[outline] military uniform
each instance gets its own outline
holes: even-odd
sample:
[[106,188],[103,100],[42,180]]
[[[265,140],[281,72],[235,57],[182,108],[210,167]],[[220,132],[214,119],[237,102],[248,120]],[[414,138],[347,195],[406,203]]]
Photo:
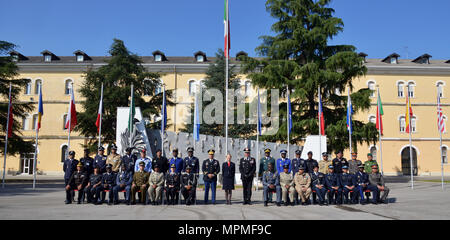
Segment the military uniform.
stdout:
[[[77,189],[78,191],[78,203],[80,204],[82,200],[82,197],[84,193],[84,189],[88,181],[87,172],[83,170],[79,171],[75,171],[70,178],[68,184],[70,186],[68,191],[66,188],[66,203],[71,203],[72,199],[74,195],[74,190]],[[79,185],[82,188],[78,189]]]
[[183,170],[183,164],[184,162],[182,158],[176,157],[177,158],[172,157],[169,161],[169,166],[172,166],[170,165],[175,164],[176,168],[176,172],[179,174],[181,174]]
[[[276,170],[277,172],[281,172],[283,171],[283,167],[284,165],[288,165],[289,167],[289,173],[291,173],[292,168],[291,164],[291,160],[288,158],[278,158],[276,164]],[[281,154],[285,154],[288,152],[285,150],[281,150],[280,152]]]
[[154,171],[155,165],[158,165],[161,173],[166,174],[169,169],[168,159],[166,157],[162,156],[158,158],[157,156],[153,158],[152,163],[152,168]]
[[83,165],[83,168],[86,172],[88,176],[88,177],[93,173],[94,165],[93,167],[94,161],[94,159],[88,156],[86,157],[80,158],[79,163],[80,161]]
[[[141,203],[147,204],[146,203],[146,196],[150,173],[149,173],[145,171],[141,171],[140,169],[134,173],[131,191],[131,198],[132,204],[136,204],[136,192],[141,191],[140,193],[141,199],[140,197]],[[141,164],[145,165],[145,162]]]
[[135,163],[137,159],[137,157],[133,154],[129,155],[127,154],[123,156],[122,156],[121,160],[122,164],[126,166],[126,170],[132,174],[134,173],[135,167]]
[[[250,157],[240,158],[239,171],[240,173],[243,186],[243,192],[244,204],[251,204],[251,200],[252,190],[253,181],[256,170],[256,161],[254,158]],[[247,147],[244,151],[250,151]]]
[[[333,172],[334,173],[327,173],[325,176],[325,183],[328,193],[328,198],[329,204],[335,203],[340,204],[341,202],[341,197],[342,191],[339,174],[337,174]],[[336,190],[331,187],[338,187]],[[330,165],[329,168],[334,166]]]
[[120,171],[119,170],[121,163],[121,159],[119,154],[113,154],[111,153],[107,158],[107,164],[111,164],[112,166],[112,171],[116,173]]
[[384,178],[381,173],[377,172],[379,173],[373,173],[369,174],[369,179],[370,185],[377,187],[373,189],[376,191],[373,191],[374,199],[378,199],[380,194],[379,192],[380,192],[377,186],[383,186],[384,188],[383,195],[382,195],[380,200],[386,203],[387,203],[386,199],[387,199],[390,189],[389,188],[385,186],[385,183]]
[[74,159],[66,159],[64,162],[63,167],[64,175],[65,185],[68,185],[70,179],[73,173],[74,172],[75,172],[77,168],[78,160]]
[[[186,205],[189,205],[193,203],[196,189],[197,183],[197,179],[195,174],[191,172],[189,173],[186,172],[182,174],[181,179],[181,193],[185,199]],[[187,190],[187,186],[191,186],[191,188]]]
[[342,172],[342,166],[347,165],[348,167],[348,163],[346,159],[342,157],[343,158],[336,158],[332,160],[332,163],[334,167],[334,172],[337,174],[341,174]]
[[[357,190],[354,192],[358,192],[360,196],[360,203],[363,204],[364,198],[364,191],[366,190],[370,190],[371,192],[375,191],[377,190],[376,186],[370,185],[369,178],[368,174],[364,172],[358,171],[355,175],[356,182],[357,186],[355,190]],[[373,197],[373,201],[376,202],[376,198],[375,194],[372,193]],[[359,167],[364,168],[364,165],[361,164]]]
[[152,160],[150,158],[146,157],[144,158],[138,158],[140,159],[136,160],[134,172],[135,170],[135,172],[139,171],[139,164],[140,162],[144,162],[145,164],[144,171],[147,171],[145,172],[150,173],[152,170]]
[[[150,175],[149,178],[149,184],[148,193],[150,197],[151,202],[154,204],[159,204],[161,201],[162,191],[164,187],[164,181],[165,181],[164,177],[164,173],[160,172],[153,171]],[[156,188],[152,186],[156,184]]]
[[[345,199],[345,203],[347,204],[349,200],[349,196],[348,195],[350,191],[354,191],[353,192],[353,195],[351,199],[351,203],[355,203],[357,195],[355,191],[356,184],[356,180],[354,175],[349,173],[344,173],[340,174],[340,180],[342,188],[342,193]],[[348,169],[348,166],[343,166],[343,168]],[[353,187],[353,189],[351,190],[348,188],[346,187]]]
[[180,189],[180,176],[176,171],[174,172],[170,172],[170,173],[166,175],[166,180],[165,178],[166,186],[165,188],[166,192],[166,198],[168,201],[169,206],[171,204],[176,205],[174,204],[178,202],[178,192]]
[[[291,201],[293,201],[295,188],[294,187],[294,181],[293,174],[291,173],[285,173],[284,171],[279,174],[279,179],[282,192],[282,197],[285,205],[289,204],[288,203],[288,199],[287,198],[289,192],[289,197]],[[285,168],[289,168],[287,164]],[[293,205],[294,204],[293,202],[291,204]]]
[[372,159],[373,160],[368,161],[370,160],[364,162],[364,166],[365,170],[366,173],[369,174],[372,172],[372,165],[376,165],[378,168],[378,164],[377,161]]
[[294,175],[294,177],[296,173],[298,173],[299,166],[300,167],[306,167],[305,162],[305,160],[301,158],[294,158],[293,160],[292,158],[291,164],[291,168]]
[[99,173],[99,174],[95,175],[94,173],[89,176],[89,181],[88,185],[85,190],[86,196],[87,194],[87,199],[88,203],[93,202],[93,203],[97,203],[99,199],[102,188],[101,184],[103,175]]
[[351,159],[349,160],[348,161],[349,173],[352,174],[356,174],[358,171],[359,173],[358,166],[362,164],[362,162],[361,161],[356,159],[356,160]]
[[119,196],[118,192],[124,190],[125,190],[125,199],[128,204],[130,200],[131,185],[133,178],[132,173],[126,170],[119,172],[116,176],[116,184],[113,188],[114,197],[115,205],[119,200]]
[[310,173],[312,173],[314,171],[314,167],[317,166],[319,166],[318,161],[314,159],[308,159],[306,160],[305,161],[305,166],[306,164],[305,168],[306,166],[305,172]]
[[[190,157],[188,156],[184,158],[183,163],[183,167],[182,172],[186,172],[187,165],[191,167],[191,173],[199,175],[199,159],[196,157],[194,156]],[[195,150],[192,148],[187,148],[188,152],[191,151],[193,152]]]
[[[102,189],[103,191],[107,190],[109,191],[108,198],[108,204],[112,204],[114,201],[114,195],[113,188],[115,187],[116,183],[116,173],[112,172],[107,172],[103,173],[102,182]],[[102,202],[105,202],[106,192],[102,192]],[[111,164],[108,164],[106,168],[109,169],[109,168],[113,169],[112,168]]]
[[[304,204],[305,204],[310,197],[311,191],[311,178],[309,174],[305,172],[303,174],[297,173],[294,178],[295,189],[300,197],[303,205]],[[304,193],[303,189],[306,188],[306,190]],[[301,170],[304,167],[300,167]]]
[[[271,164],[274,168],[273,172],[274,171],[275,172],[276,163],[274,158],[270,156],[268,157],[265,156],[260,159],[259,172],[258,174],[259,178],[262,178],[263,173],[268,170],[268,165]],[[267,152],[267,149],[266,150]]]
[[[281,202],[281,189],[279,176],[277,172],[275,172],[267,170],[263,174],[263,197],[265,206],[267,206],[269,192],[276,192],[277,198],[277,205],[279,206]],[[274,185],[274,189],[270,188],[271,185]]]
[[325,203],[325,196],[327,192],[327,190],[325,184],[325,174],[324,174],[321,172],[314,172],[310,174],[311,178],[311,186],[312,190],[316,192],[316,193],[319,198],[319,203],[321,204]]
[[[203,178],[205,186],[205,190],[204,201],[206,205],[208,202],[209,189],[211,188],[212,196],[212,203],[215,204],[216,192],[217,180],[217,176],[220,172],[220,165],[218,160],[214,159],[206,159],[205,161],[204,159],[202,166]],[[214,154],[215,150],[209,150],[208,155]],[[208,174],[213,174],[213,177],[211,178],[208,177]]]
[[328,160],[327,161],[323,160],[322,159],[319,163],[319,172],[321,172],[325,174],[328,172],[328,167],[331,163],[332,165],[332,162]]
[[94,168],[97,167],[99,167],[100,171],[100,173],[102,173],[106,172],[106,166],[107,156],[103,155],[96,155],[96,157],[94,159]]

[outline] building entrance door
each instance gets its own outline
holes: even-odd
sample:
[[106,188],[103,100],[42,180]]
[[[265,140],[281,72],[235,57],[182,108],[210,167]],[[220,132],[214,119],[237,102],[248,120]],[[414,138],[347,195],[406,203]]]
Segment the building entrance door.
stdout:
[[34,153],[27,153],[25,154],[21,154],[21,167],[20,172],[23,174],[33,174],[33,167],[34,157]]
[[[402,167],[402,171],[403,175],[411,175],[410,157],[410,153],[409,151],[410,147],[407,147],[403,149],[401,155]],[[416,151],[413,147],[412,157],[413,162],[413,174],[415,177],[418,173],[417,162],[417,156]]]

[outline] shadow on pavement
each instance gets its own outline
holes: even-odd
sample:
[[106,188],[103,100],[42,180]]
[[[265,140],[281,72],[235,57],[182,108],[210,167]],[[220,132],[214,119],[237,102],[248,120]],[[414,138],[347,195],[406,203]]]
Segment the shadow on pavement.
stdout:
[[64,191],[64,183],[60,184],[61,183],[55,184],[48,184],[44,183],[40,184],[36,184],[36,188],[34,190],[32,187],[32,183],[10,183],[5,185],[5,188],[0,188],[0,197],[8,196],[29,195],[40,195],[44,193],[57,192]]

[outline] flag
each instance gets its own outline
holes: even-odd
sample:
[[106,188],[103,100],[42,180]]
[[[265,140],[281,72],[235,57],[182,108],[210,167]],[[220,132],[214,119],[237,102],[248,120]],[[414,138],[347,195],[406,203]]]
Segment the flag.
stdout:
[[131,137],[132,131],[133,133],[134,122],[135,110],[134,97],[134,93],[133,84],[131,87],[131,99],[129,111],[129,116],[128,127]]
[[382,136],[383,134],[383,130],[382,115],[384,115],[382,104],[379,92],[378,93],[377,108],[376,125],[376,130],[377,128],[380,132]]
[[101,98],[99,104],[97,119],[95,124],[97,128],[97,132],[100,133],[100,126],[102,115],[103,98],[103,83],[102,85],[101,94]]
[[42,117],[44,114],[43,110],[42,93],[42,85],[39,89],[39,95],[38,112],[38,119],[36,131],[37,130],[38,132],[41,127],[41,123]]
[[165,89],[165,85],[163,88],[163,96],[162,113],[162,118],[161,127],[161,131],[163,134],[167,126],[167,115],[166,100]]
[[257,108],[258,114],[257,112],[258,116],[258,127],[257,125],[258,131],[258,135],[261,136],[261,122],[262,124],[261,115],[261,110],[260,99],[259,88],[258,91],[258,104]]
[[[69,105],[68,118],[66,119],[66,123],[65,127],[67,128],[70,133],[76,125],[77,124],[77,120],[75,102],[74,97],[73,84],[71,88],[70,87],[71,99]],[[70,126],[70,130],[69,128]]]
[[11,88],[11,84],[10,82],[9,97],[9,113],[8,117],[9,117],[7,129],[8,133],[8,138],[12,137],[12,132],[13,120],[13,108],[12,103]]
[[352,133],[352,114],[354,113],[352,107],[352,105],[351,101],[350,92],[348,93],[347,110],[347,128],[350,133],[351,135]]
[[406,100],[406,112],[405,116],[406,128],[406,133],[410,133],[410,117],[414,115],[413,114],[411,105],[410,100],[408,95],[407,93]]
[[323,114],[322,104],[320,90],[318,93],[319,102],[318,113],[319,125],[320,131],[320,135],[325,135],[324,115]]
[[[199,132],[200,128],[199,117],[198,104],[197,93],[196,94],[195,98],[194,115],[194,122],[193,133],[194,139],[196,142],[199,141]],[[195,91],[197,92],[199,91]]]
[[443,113],[440,101],[440,97],[438,94],[437,101],[437,114],[438,118],[437,121],[438,127],[438,131],[441,133],[443,133],[445,130],[444,120]]
[[224,53],[226,58],[229,58],[229,52],[231,44],[230,43],[230,28],[229,17],[229,13],[228,0],[225,0],[224,15]]
[[288,126],[289,124],[288,128],[288,132],[291,133],[292,125],[293,125],[292,122],[292,115],[291,102],[289,92],[287,93],[288,95]]

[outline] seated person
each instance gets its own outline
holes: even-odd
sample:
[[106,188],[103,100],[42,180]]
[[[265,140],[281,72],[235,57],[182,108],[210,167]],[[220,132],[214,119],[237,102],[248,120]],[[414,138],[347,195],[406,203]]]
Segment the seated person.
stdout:
[[277,206],[281,206],[281,190],[280,181],[279,177],[278,172],[274,172],[273,169],[274,167],[272,163],[270,163],[269,162],[267,171],[264,172],[263,175],[262,179],[263,183],[263,192],[264,206],[268,206],[269,193],[272,192],[276,192],[277,196]]
[[141,161],[139,164],[139,170],[134,172],[133,179],[131,189],[131,205],[135,205],[136,203],[136,194],[139,190],[140,192],[140,202],[146,205],[146,201],[147,189],[149,180],[149,176],[150,174],[144,170],[145,166],[146,166],[145,162]]
[[106,194],[105,190],[109,191],[108,198],[108,205],[110,205],[113,203],[114,199],[113,189],[116,184],[116,173],[112,172],[112,164],[107,164],[106,167],[106,171],[107,172],[103,173],[102,182],[102,197],[101,202],[97,202],[96,204],[101,204],[106,201],[105,200]]
[[66,186],[66,199],[65,203],[67,204],[71,204],[75,188],[78,192],[78,204],[81,204],[81,201],[84,194],[84,189],[86,185],[88,180],[87,176],[87,172],[83,170],[83,165],[80,161],[77,165],[77,171],[73,172]]
[[[343,165],[345,166],[342,166],[342,172],[344,172],[340,175],[340,179],[342,190],[343,188],[342,193],[345,199],[344,200],[344,204],[349,204],[355,203],[356,197],[357,195],[354,190],[355,190],[356,182],[354,175],[349,173],[349,168],[347,165]],[[353,191],[353,195],[351,201],[349,201],[349,196],[350,191]]]
[[294,180],[295,188],[297,192],[301,199],[302,205],[306,205],[308,204],[311,192],[311,178],[309,174],[305,172],[305,168],[304,166],[300,166],[297,174],[295,174]]
[[[376,191],[373,191],[374,197],[374,199],[379,199],[377,202],[387,204],[388,202],[387,198],[389,193],[389,188],[385,186],[385,182],[383,177],[381,173],[379,173],[377,164],[373,164],[371,168],[372,168],[372,172],[369,176],[369,179],[370,185],[377,187]],[[380,199],[379,198],[379,193],[383,190],[383,194]]]
[[158,205],[161,201],[162,191],[164,187],[164,174],[160,171],[160,167],[158,163],[155,163],[154,168],[150,175],[149,179],[149,183],[148,194],[150,196],[150,200],[152,205]]
[[194,197],[196,189],[197,181],[196,175],[190,171],[192,170],[191,165],[187,165],[185,169],[186,172],[182,174],[181,181],[181,193],[183,196],[187,205],[194,203]]
[[311,180],[312,190],[315,191],[315,192],[319,198],[319,205],[322,206],[323,204],[327,205],[325,201],[325,196],[327,192],[327,190],[325,186],[325,176],[323,173],[319,172],[319,168],[318,164],[315,164],[313,168],[313,173],[311,173]]
[[169,172],[166,176],[166,189],[165,187],[166,193],[166,197],[168,201],[168,205],[175,205],[178,201],[178,193],[180,185],[180,180],[179,175],[176,171],[176,166],[175,164],[171,164]]
[[119,203],[119,192],[125,190],[125,199],[128,206],[130,204],[130,200],[131,184],[133,179],[132,176],[131,172],[127,170],[127,165],[124,164],[126,163],[122,163],[120,169],[120,170],[116,177],[116,187],[115,185],[113,189],[114,195],[114,205],[120,204]]
[[334,166],[330,164],[328,168],[328,172],[325,177],[325,185],[327,189],[328,193],[328,198],[329,204],[341,204],[341,195],[342,191],[340,182],[340,178],[338,174],[334,173]]

